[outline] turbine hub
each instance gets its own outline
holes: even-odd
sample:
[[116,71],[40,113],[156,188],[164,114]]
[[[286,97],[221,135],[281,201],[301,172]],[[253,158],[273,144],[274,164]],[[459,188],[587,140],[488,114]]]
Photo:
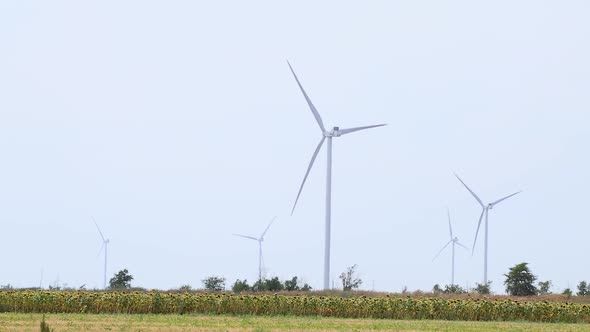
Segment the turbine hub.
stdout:
[[492,204],[488,204],[487,207],[489,209],[493,209],[494,206]]
[[330,131],[328,131],[324,132],[324,136],[327,137],[340,137],[341,135],[340,130],[339,132],[339,127],[332,127],[334,128]]

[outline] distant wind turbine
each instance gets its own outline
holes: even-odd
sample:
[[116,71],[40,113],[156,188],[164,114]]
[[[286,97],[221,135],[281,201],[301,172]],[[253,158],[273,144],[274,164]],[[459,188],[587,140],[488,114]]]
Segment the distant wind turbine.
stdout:
[[484,252],[484,285],[487,285],[488,281],[487,275],[488,255],[488,216],[489,210],[493,209],[496,205],[505,200],[520,193],[522,191],[519,191],[487,204],[488,205],[484,204],[482,200],[469,188],[457,174],[454,174],[457,178],[473,196],[482,208],[482,212],[479,219],[475,236],[472,249],[472,253],[473,255],[478,234],[482,220],[485,213]]
[[459,242],[458,238],[455,236],[453,236],[453,232],[451,222],[450,213],[448,209],[447,208],[448,220],[450,239],[450,241],[446,243],[433,259],[433,261],[437,258],[448,245],[452,243],[452,264],[451,285],[455,285],[454,281],[455,263],[455,245],[458,245],[468,250],[468,248]]
[[275,217],[274,216],[264,231],[259,238],[257,238],[250,236],[237,234],[233,234],[233,235],[257,241],[259,245],[259,276],[258,280],[261,281],[262,279],[262,267],[263,263],[262,244],[263,240],[264,242],[264,237],[270,227],[275,220],[277,218]]
[[318,124],[321,131],[322,137],[313,154],[302,182],[291,212],[291,216],[294,211],[309,173],[318,154],[325,140],[327,139],[327,162],[326,185],[325,232],[324,274],[323,287],[325,290],[329,289],[330,265],[330,247],[331,225],[331,190],[332,168],[332,138],[362,130],[384,126],[386,124],[382,124],[360,127],[342,129],[335,127],[331,130],[327,130],[324,126],[322,119],[312,102],[303,88],[289,62],[288,64],[292,73],[310,109]]
[[110,240],[105,238],[94,218],[93,216],[92,218],[100,235],[102,239],[102,245],[100,249],[99,248],[99,253],[101,252],[104,247],[104,266],[103,285],[103,289],[107,289],[107,281],[106,283],[107,277],[107,248],[110,241]]

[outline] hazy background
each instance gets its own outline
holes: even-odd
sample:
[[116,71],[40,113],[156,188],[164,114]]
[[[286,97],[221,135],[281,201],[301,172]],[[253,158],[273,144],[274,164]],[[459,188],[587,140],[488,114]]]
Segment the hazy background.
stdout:
[[[101,241],[90,216],[95,217],[110,240],[108,276],[125,267],[135,278],[131,284],[148,288],[201,287],[201,279],[211,275],[225,276],[230,286],[237,278],[253,281],[257,275],[257,243],[232,236],[232,232],[259,236],[273,215],[279,216],[263,244],[268,276],[301,276],[315,288],[321,288],[324,228],[325,146],[319,156],[293,218],[288,215],[320,132],[285,62],[290,60],[327,126],[351,127],[386,122],[389,126],[334,139],[332,254],[332,278],[356,263],[366,289],[389,291],[431,289],[435,283],[450,284],[450,250],[432,262],[433,256],[448,240],[445,208],[449,206],[459,240],[471,248],[480,207],[452,174],[456,170],[484,201],[491,201],[520,189],[524,192],[490,212],[489,274],[495,292],[504,292],[502,275],[512,266],[525,260],[541,280],[553,280],[555,292],[589,278],[588,261],[590,221],[588,217],[590,88],[590,4],[586,1],[530,1],[404,1],[332,2],[218,1],[211,3],[188,1],[0,1],[0,256],[0,283],[23,287],[41,284],[102,287]],[[456,251],[456,283],[471,287],[483,277],[483,240],[474,253]]]

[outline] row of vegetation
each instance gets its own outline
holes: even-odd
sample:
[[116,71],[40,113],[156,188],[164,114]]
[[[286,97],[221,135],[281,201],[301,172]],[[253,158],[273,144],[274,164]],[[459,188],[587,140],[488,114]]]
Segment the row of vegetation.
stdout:
[[[537,277],[530,270],[527,263],[521,263],[510,268],[505,277],[504,285],[507,294],[515,297],[530,296],[544,296],[553,294],[551,290],[552,285],[551,281],[537,281]],[[305,292],[313,290],[311,286],[295,276],[281,282],[278,277],[266,278],[257,281],[251,285],[246,279],[242,280],[238,279],[229,288],[235,293],[260,292]],[[446,285],[442,287],[438,284],[434,285],[431,293],[416,291],[411,294],[418,295],[469,294],[491,295],[491,281],[486,284],[477,284],[473,289],[465,289],[455,284]],[[184,285],[172,291],[191,292],[202,290],[210,292],[223,292],[227,290],[225,277],[211,276],[202,280],[202,288],[194,289],[189,285]],[[125,290],[148,291],[142,288],[132,287],[131,282],[134,278],[126,268],[114,274],[109,283],[109,290]],[[357,290],[362,283],[356,272],[357,265],[350,266],[339,276],[343,292]],[[581,280],[575,293],[567,287],[562,293],[568,299],[573,295],[585,297],[590,295],[590,283]],[[331,291],[314,292],[321,295],[339,295]],[[10,285],[0,286],[1,290],[14,290]],[[86,290],[84,286],[77,289],[64,287],[63,290]],[[49,287],[50,290],[62,290],[59,286]],[[401,294],[406,295],[410,294],[405,287]],[[373,294],[387,294],[385,293],[363,292]],[[351,294],[341,293],[340,295],[350,296]],[[39,288],[26,288],[32,291]]]
[[313,296],[259,295],[244,295],[220,293],[164,293],[155,291],[151,292],[31,291],[0,291],[0,311],[28,313],[85,313],[134,314],[174,314],[197,313],[201,314],[325,316],[349,318],[412,319],[491,321],[573,322],[590,323],[590,305],[577,303],[476,299],[467,300],[461,299],[394,297],[359,297],[353,298]]

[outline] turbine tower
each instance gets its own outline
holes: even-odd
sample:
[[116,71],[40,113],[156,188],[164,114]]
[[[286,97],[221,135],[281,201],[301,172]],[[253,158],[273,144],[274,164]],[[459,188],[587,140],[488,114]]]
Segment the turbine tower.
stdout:
[[262,279],[262,268],[263,264],[262,245],[263,240],[264,242],[264,237],[266,233],[276,218],[276,216],[272,218],[272,219],[264,231],[259,238],[255,238],[255,237],[237,234],[233,234],[233,235],[257,241],[259,245],[259,279],[257,280],[261,281]]
[[448,245],[452,243],[452,262],[451,285],[455,285],[454,281],[455,259],[455,245],[458,245],[468,250],[468,248],[459,242],[458,238],[455,236],[453,236],[453,232],[451,222],[450,213],[448,209],[447,209],[450,239],[451,240],[444,245],[433,259],[433,261],[437,258]]
[[332,169],[332,138],[358,131],[378,127],[386,125],[382,124],[360,127],[341,129],[338,127],[334,127],[330,131],[325,128],[321,117],[299,81],[289,62],[288,64],[291,71],[309,107],[319,126],[322,137],[313,154],[302,182],[291,212],[291,216],[294,211],[309,173],[318,154],[325,140],[327,140],[327,162],[326,185],[325,220],[325,242],[324,265],[324,277],[323,288],[329,290],[330,262],[330,247],[331,225],[331,191]]
[[487,204],[488,205],[484,204],[482,200],[469,188],[457,174],[454,174],[457,178],[465,187],[471,194],[480,205],[482,208],[482,212],[479,219],[475,236],[472,249],[472,253],[473,255],[478,234],[483,217],[485,215],[484,248],[484,285],[488,284],[487,272],[488,258],[488,218],[489,210],[493,209],[496,205],[505,200],[521,192],[519,191]]
[[94,218],[93,216],[92,218],[101,237],[102,241],[102,245],[100,249],[99,248],[99,253],[101,252],[104,247],[104,266],[103,285],[103,289],[107,289],[106,284],[107,286],[107,248],[110,241],[110,240],[105,238]]

